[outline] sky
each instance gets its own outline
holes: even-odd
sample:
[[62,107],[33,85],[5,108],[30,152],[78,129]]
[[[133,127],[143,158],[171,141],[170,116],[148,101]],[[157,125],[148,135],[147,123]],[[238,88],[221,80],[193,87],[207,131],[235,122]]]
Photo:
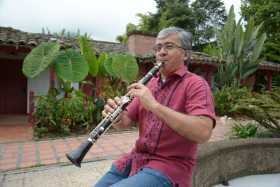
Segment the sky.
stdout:
[[[79,29],[81,33],[89,33],[93,39],[104,41],[112,41],[114,42],[117,36],[125,33],[127,23],[137,24],[139,19],[135,14],[140,13],[147,14],[148,12],[155,13],[156,11],[156,4],[154,0],[0,0],[0,26],[7,27],[12,27],[27,32],[41,33],[43,28],[47,28],[52,32],[59,32],[65,29],[71,32],[75,32]],[[240,7],[240,0],[224,0],[227,12],[232,4],[234,4],[236,16],[238,14]]]

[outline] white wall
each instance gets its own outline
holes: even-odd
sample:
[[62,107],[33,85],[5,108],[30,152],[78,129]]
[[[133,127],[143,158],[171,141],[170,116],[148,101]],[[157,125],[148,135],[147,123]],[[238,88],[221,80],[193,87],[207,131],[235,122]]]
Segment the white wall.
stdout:
[[[35,98],[37,96],[45,95],[48,93],[49,85],[50,74],[49,73],[49,69],[48,69],[43,72],[39,74],[40,75],[32,79],[29,78],[27,84],[27,113],[31,112],[30,111],[29,106],[30,101],[29,100],[29,95],[31,90],[32,92],[33,90]],[[73,83],[72,85],[77,91],[79,88],[79,83]],[[55,84],[57,88],[57,81],[55,81]],[[64,94],[62,93],[60,95],[62,98]]]
[[27,87],[28,92],[27,93],[27,111],[29,114],[29,103],[30,103],[29,99],[29,95],[30,91],[32,91],[34,92],[34,96],[46,95],[48,91],[49,85],[49,77],[50,77],[49,73],[49,69],[46,70],[38,75],[38,76],[32,79],[29,78],[28,80]]

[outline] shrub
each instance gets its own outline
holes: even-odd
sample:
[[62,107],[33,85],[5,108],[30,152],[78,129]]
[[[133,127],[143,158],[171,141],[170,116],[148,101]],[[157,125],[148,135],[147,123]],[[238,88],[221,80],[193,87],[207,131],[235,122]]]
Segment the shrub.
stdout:
[[230,116],[234,115],[234,111],[232,111],[232,110],[236,104],[237,104],[239,99],[251,97],[251,92],[246,88],[224,87],[222,89],[218,90],[214,93],[215,105],[215,110],[217,114],[217,115],[221,116],[226,115]]
[[264,92],[260,94],[255,93],[252,97],[244,98],[239,100],[238,102],[234,107],[232,111],[239,113],[252,119],[258,122],[258,124],[273,133],[276,134],[280,135],[280,124],[279,120],[280,116],[280,90],[279,88],[270,92],[268,91]]
[[119,79],[112,78],[110,79],[104,80],[106,81],[103,85],[101,89],[101,91],[103,98],[107,99],[109,98],[113,98],[117,96],[120,96],[118,97],[125,95],[126,91],[127,93],[127,88],[128,84],[123,81],[122,81]]
[[73,132],[78,133],[86,130],[92,125],[93,121],[93,116],[94,106],[92,100],[87,97],[79,91],[73,91],[68,98],[59,98],[55,95],[49,94],[46,96],[40,96],[38,100],[36,105],[36,109],[34,113],[35,121],[35,136],[39,137],[50,136],[64,135],[68,135]]
[[242,123],[235,123],[232,129],[232,133],[234,137],[243,138],[247,138],[256,137],[258,130],[258,126],[254,123],[240,124]]

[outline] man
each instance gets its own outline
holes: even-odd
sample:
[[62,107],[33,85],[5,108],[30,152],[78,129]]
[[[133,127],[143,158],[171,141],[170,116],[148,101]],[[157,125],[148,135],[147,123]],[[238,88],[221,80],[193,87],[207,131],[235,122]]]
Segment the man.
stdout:
[[[210,138],[212,130],[215,125],[215,117],[212,94],[206,81],[202,78],[188,71],[184,63],[189,57],[188,51],[191,50],[191,34],[180,28],[175,27],[171,27],[161,30],[157,37],[154,49],[157,61],[165,62],[160,71],[146,86],[138,83],[131,84],[128,88],[128,94],[135,97],[133,101],[116,121],[114,126],[118,127],[127,126],[133,121],[138,122],[139,126],[139,137],[132,151],[118,160],[114,162],[111,168],[95,186],[96,187],[159,187],[169,187],[173,186],[186,187],[191,187],[192,172],[196,159],[197,144],[206,142]],[[114,100],[110,99],[107,102],[102,113],[104,117],[115,110],[120,99],[116,97]]]

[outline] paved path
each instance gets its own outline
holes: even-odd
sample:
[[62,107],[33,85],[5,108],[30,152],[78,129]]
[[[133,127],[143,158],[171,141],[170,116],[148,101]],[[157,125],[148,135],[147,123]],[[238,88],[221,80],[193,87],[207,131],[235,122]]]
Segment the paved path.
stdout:
[[[87,137],[85,136],[78,136],[80,137],[64,138],[51,140],[41,141],[28,141],[24,142],[4,143],[0,144],[0,170],[4,171],[18,169],[28,167],[40,166],[54,164],[69,162],[65,156],[65,154],[77,148],[83,140],[84,141]],[[121,155],[129,151],[133,145],[134,141],[136,140],[137,132],[126,132],[122,133],[105,135],[97,141],[90,150],[86,156],[84,160],[87,161],[93,161],[102,159],[107,158],[113,158]]]
[[112,160],[104,160],[100,161],[84,163],[81,169],[70,165],[55,165],[35,168],[31,168],[22,170],[16,170],[7,172],[0,174],[0,186],[3,187],[89,187],[93,185],[100,177],[103,174],[108,170],[111,164]]
[[[9,187],[50,186],[70,187],[83,186],[89,186],[107,170],[113,159],[117,158],[121,155],[128,152],[132,147],[137,137],[138,132],[134,131],[128,132],[110,134],[106,134],[97,141],[86,156],[82,165],[82,169],[77,168],[70,164],[68,160],[66,159],[65,154],[78,147],[81,142],[85,140],[88,136],[82,136],[69,138],[65,138],[43,141],[27,141],[23,142],[1,143],[0,146],[0,172],[0,187]],[[215,141],[224,139],[231,126],[223,120],[219,119],[212,135],[210,141]]]

